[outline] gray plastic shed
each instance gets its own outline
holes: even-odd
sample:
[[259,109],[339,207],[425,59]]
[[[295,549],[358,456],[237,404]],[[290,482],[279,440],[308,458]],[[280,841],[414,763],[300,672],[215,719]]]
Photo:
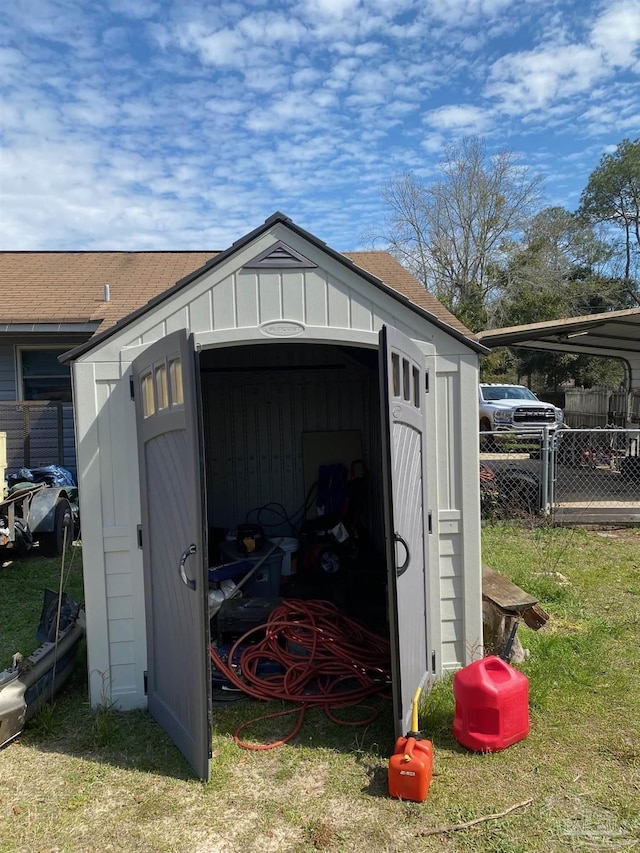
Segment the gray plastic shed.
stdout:
[[[210,778],[211,703],[207,593],[209,531],[234,527],[250,508],[276,501],[291,511],[304,501],[314,463],[363,458],[368,466],[369,528],[387,567],[387,592],[396,734],[408,730],[414,689],[472,661],[482,650],[480,526],[477,423],[478,355],[486,350],[386,254],[384,280],[335,251],[279,213],[173,287],[66,356],[72,363],[84,563],[90,698],[93,706],[109,701],[122,709],[146,707],[176,742],[200,778]],[[405,284],[394,287],[394,269]]]

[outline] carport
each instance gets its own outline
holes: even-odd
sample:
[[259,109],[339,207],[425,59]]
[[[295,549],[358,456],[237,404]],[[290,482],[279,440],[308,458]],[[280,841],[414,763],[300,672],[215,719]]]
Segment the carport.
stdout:
[[[625,366],[625,386],[628,394],[627,412],[628,426],[638,426],[630,420],[632,396],[640,395],[640,307],[629,309],[484,331],[477,334],[482,343],[491,348],[503,346],[519,347],[532,350],[570,353],[619,359]],[[582,500],[564,505],[556,509],[554,516],[555,522],[584,523],[628,522],[637,523],[640,519],[640,505],[636,500],[619,494],[612,498],[603,486],[594,480],[589,483],[592,494],[587,502]],[[607,472],[593,471],[591,477],[604,477]]]
[[627,391],[640,390],[640,307],[623,310],[504,328],[487,330],[477,334],[482,343],[491,348],[503,346],[614,358],[621,360],[625,366]]

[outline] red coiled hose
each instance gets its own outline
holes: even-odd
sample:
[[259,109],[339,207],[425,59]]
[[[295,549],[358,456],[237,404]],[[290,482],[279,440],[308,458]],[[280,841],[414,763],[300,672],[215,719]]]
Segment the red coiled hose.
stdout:
[[[317,600],[309,601],[287,600],[272,611],[265,625],[253,628],[236,641],[229,652],[228,660],[233,660],[237,648],[256,632],[264,632],[264,638],[244,649],[240,658],[241,677],[210,647],[211,660],[232,684],[255,699],[292,701],[297,704],[294,708],[255,718],[240,725],[234,733],[234,739],[242,748],[264,750],[284,744],[296,736],[302,726],[306,709],[321,706],[332,721],[348,725],[366,725],[378,716],[375,709],[361,703],[374,694],[386,695],[390,680],[390,649],[388,641],[373,633],[356,621],[345,616],[331,603]],[[298,712],[298,719],[293,729],[286,737],[266,745],[249,744],[239,739],[239,732],[248,725],[258,720],[287,715]],[[342,721],[332,711],[351,706],[360,706],[369,711],[367,718],[354,722]],[[283,672],[258,676],[259,663],[266,660],[278,663]]]

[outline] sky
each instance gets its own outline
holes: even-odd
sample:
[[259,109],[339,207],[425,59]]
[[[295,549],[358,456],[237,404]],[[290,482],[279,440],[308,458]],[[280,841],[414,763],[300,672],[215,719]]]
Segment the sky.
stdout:
[[370,239],[385,232],[384,184],[409,170],[425,182],[434,178],[445,147],[471,135],[484,138],[489,152],[514,151],[518,163],[544,176],[544,203],[575,209],[591,171],[622,139],[640,137],[640,0],[243,0],[4,0],[0,17],[0,248],[8,250],[223,250],[279,210],[340,252],[384,245]]

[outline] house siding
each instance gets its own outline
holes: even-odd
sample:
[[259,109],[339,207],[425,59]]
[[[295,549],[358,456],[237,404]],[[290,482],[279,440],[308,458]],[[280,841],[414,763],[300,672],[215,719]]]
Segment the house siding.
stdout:
[[7,469],[10,474],[22,467],[36,467],[52,464],[63,466],[76,473],[76,461],[74,416],[72,403],[22,401],[18,381],[18,350],[22,347],[38,347],[65,350],[86,339],[87,335],[60,338],[50,334],[37,334],[21,335],[13,333],[5,336],[0,348],[0,430],[7,434]]
[[0,345],[0,401],[10,401],[17,399],[15,360],[15,350],[13,346],[5,345]]

